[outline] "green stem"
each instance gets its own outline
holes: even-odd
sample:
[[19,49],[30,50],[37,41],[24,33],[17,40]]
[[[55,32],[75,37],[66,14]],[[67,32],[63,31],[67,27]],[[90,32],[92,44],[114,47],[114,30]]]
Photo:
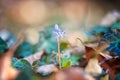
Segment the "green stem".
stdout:
[[58,38],[58,56],[59,68],[61,71],[61,59],[60,46],[60,38]]

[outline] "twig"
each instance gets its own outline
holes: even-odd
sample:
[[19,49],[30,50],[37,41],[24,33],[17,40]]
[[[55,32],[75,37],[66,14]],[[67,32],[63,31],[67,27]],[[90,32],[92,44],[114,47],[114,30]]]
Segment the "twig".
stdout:
[[79,38],[76,38],[76,40],[79,40],[85,47],[85,43]]

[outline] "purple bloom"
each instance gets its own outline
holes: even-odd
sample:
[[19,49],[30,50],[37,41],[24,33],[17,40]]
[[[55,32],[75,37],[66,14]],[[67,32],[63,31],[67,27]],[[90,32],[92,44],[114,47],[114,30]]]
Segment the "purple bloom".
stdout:
[[65,33],[62,29],[59,28],[58,24],[55,24],[54,30],[57,36],[57,38],[63,38]]

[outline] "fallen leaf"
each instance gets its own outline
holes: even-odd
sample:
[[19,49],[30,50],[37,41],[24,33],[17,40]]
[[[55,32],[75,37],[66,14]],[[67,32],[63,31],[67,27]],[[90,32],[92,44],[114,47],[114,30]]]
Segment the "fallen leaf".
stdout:
[[99,76],[102,72],[102,68],[100,66],[97,58],[93,58],[91,59],[90,59],[86,67],[85,66],[85,71],[94,76]]
[[107,58],[100,54],[98,58],[100,63],[99,63],[101,67],[105,70],[108,70],[108,74],[109,74],[111,80],[116,80],[116,76],[115,75],[119,73],[120,73],[120,63],[119,65],[120,61],[120,57],[117,57]]
[[95,49],[91,47],[85,46],[86,54],[86,58],[88,62],[91,58],[93,58],[97,57],[97,55]]
[[32,63],[40,59],[43,54],[44,54],[44,50],[40,51],[42,52],[38,52],[34,54],[24,58],[23,59],[27,60],[31,65],[34,64]]

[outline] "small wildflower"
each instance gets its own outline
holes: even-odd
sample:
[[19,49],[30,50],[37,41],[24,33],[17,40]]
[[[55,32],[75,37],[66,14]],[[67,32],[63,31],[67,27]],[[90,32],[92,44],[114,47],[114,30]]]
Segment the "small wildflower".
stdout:
[[63,38],[65,33],[62,29],[59,28],[58,24],[55,24],[54,30],[57,36],[57,38]]
[[61,64],[61,59],[60,46],[60,38],[63,38],[65,33],[62,29],[61,30],[57,24],[55,24],[54,31],[56,33],[58,42],[58,60],[60,71],[62,67]]

